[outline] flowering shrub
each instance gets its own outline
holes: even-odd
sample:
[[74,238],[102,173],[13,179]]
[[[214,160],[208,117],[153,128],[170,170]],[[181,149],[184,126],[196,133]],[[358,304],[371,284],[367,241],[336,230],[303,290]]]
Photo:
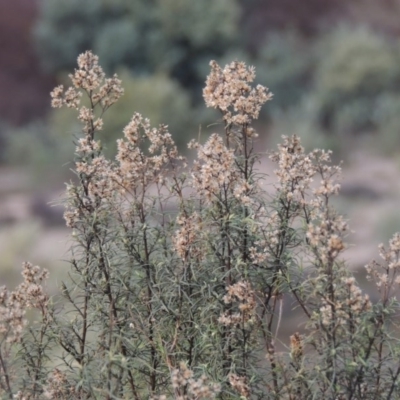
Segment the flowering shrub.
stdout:
[[[398,333],[395,316],[400,308],[394,292],[400,281],[400,235],[395,236],[387,249],[381,246],[382,265],[374,262],[367,266],[368,276],[375,281],[380,298],[373,301],[362,292],[341,256],[346,246],[347,223],[330,205],[332,196],[338,194],[340,167],[330,164],[330,153],[319,149],[306,154],[297,136],[287,137],[270,158],[276,164],[274,188],[267,188],[255,165],[260,156],[253,150],[257,134],[251,125],[272,95],[262,86],[251,87],[256,72],[237,61],[223,68],[213,61],[203,94],[207,106],[220,110],[224,127],[224,134],[213,133],[204,144],[193,140],[188,145],[198,153],[191,169],[179,154],[166,125],[152,128],[150,121],[135,113],[117,143],[118,152],[115,160],[105,159],[98,137],[106,110],[124,93],[118,77],[106,78],[96,56],[89,52],[80,55],[70,88],[58,87],[52,92],[52,106],[74,108],[83,127],[83,136],[77,139],[75,161],[76,180],[67,185],[65,220],[72,233],[70,281],[62,284],[61,299],[49,299],[43,288],[47,273],[28,263],[24,264],[24,282],[12,293],[3,288],[0,293],[0,388],[3,398],[32,399],[150,399],[383,399],[400,398],[398,379],[400,373]],[[284,303],[301,310],[304,323],[287,338],[280,332]],[[33,308],[37,321],[28,323],[24,313]],[[90,107],[81,105],[81,96],[88,96]],[[276,341],[291,342],[284,352]]]

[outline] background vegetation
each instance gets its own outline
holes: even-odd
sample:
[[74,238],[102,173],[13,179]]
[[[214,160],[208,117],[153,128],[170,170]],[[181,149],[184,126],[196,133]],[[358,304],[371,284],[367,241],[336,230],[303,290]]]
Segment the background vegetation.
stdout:
[[[267,85],[276,96],[275,101],[263,114],[261,122],[271,137],[279,137],[287,121],[307,128],[309,140],[335,147],[344,158],[349,150],[348,142],[361,135],[386,154],[395,152],[398,144],[396,131],[398,102],[400,44],[392,21],[399,9],[397,1],[383,1],[378,8],[373,2],[355,1],[351,6],[339,0],[322,5],[314,0],[305,1],[300,11],[291,0],[276,4],[271,1],[229,1],[221,0],[198,3],[180,0],[152,1],[135,0],[131,2],[98,0],[68,2],[43,0],[29,7],[21,0],[15,3],[24,16],[25,45],[34,59],[28,62],[36,67],[24,73],[41,85],[33,101],[26,95],[23,103],[8,102],[0,110],[3,120],[2,136],[4,144],[1,151],[3,161],[19,158],[35,165],[37,158],[21,148],[37,145],[38,153],[51,153],[42,149],[51,146],[53,155],[59,150],[50,137],[75,130],[73,118],[50,111],[45,101],[50,82],[63,82],[68,71],[73,67],[77,54],[90,48],[101,56],[107,73],[123,71],[129,94],[137,90],[138,96],[127,96],[116,112],[113,125],[104,131],[103,143],[112,147],[116,130],[127,122],[127,109],[137,109],[169,124],[174,136],[182,145],[186,131],[196,132],[213,118],[206,114],[199,95],[207,69],[208,60],[215,59],[221,62],[238,58],[246,60],[257,67],[259,81]],[[42,116],[43,131],[33,143],[19,139],[30,129],[34,130]],[[14,89],[22,85],[16,75],[15,61],[10,59],[8,75],[15,76]],[[3,28],[6,34],[17,27],[11,18]],[[187,116],[187,122],[176,123],[176,112]],[[18,90],[9,90],[11,99],[18,97]],[[59,123],[62,119],[64,132],[59,132]],[[28,123],[22,130],[14,126]],[[49,164],[55,166],[50,156]],[[58,147],[64,147],[62,139]]]

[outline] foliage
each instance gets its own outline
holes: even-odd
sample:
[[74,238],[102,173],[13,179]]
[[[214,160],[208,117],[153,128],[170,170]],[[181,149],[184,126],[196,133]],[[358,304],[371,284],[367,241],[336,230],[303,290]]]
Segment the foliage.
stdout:
[[258,78],[261,82],[268,82],[269,88],[274,94],[274,101],[273,108],[286,109],[299,103],[301,99],[310,89],[311,81],[310,73],[314,68],[315,61],[313,55],[312,46],[308,45],[298,32],[293,31],[289,31],[285,33],[271,32],[265,38],[261,46],[256,59]]
[[[400,398],[398,379],[400,374],[398,328],[394,316],[400,311],[395,291],[400,282],[400,234],[395,234],[387,247],[379,246],[383,264],[373,262],[367,266],[368,277],[376,283],[377,297],[373,302],[358,286],[348,267],[341,258],[348,229],[347,222],[329,205],[340,186],[336,180],[341,168],[330,163],[330,153],[320,150],[305,151],[297,136],[287,137],[269,157],[276,164],[274,190],[265,191],[262,175],[254,168],[259,157],[252,148],[258,135],[252,127],[262,105],[272,97],[264,86],[251,87],[256,72],[243,63],[234,62],[222,68],[213,60],[203,95],[207,106],[220,110],[225,127],[223,134],[214,133],[204,144],[191,140],[190,147],[198,153],[192,168],[187,167],[164,124],[155,129],[140,113],[135,113],[117,143],[116,161],[105,158],[97,137],[103,125],[103,116],[122,94],[121,82],[116,76],[106,79],[96,56],[87,51],[78,58],[79,67],[72,76],[73,87],[56,87],[52,93],[54,107],[69,107],[77,112],[83,134],[77,141],[75,160],[76,182],[67,186],[65,219],[72,232],[71,280],[61,286],[63,301],[54,305],[42,287],[48,273],[26,262],[23,271],[24,281],[13,293],[4,288],[0,292],[0,389],[4,398],[31,399],[47,398],[58,399],[212,399],[365,399]],[[302,333],[292,332],[288,349],[280,352],[278,345],[283,307],[292,303],[303,313],[304,325]],[[37,323],[26,324],[25,312],[36,309]],[[88,107],[81,103],[82,95],[88,96]]]
[[395,93],[399,86],[400,80],[398,65],[400,57],[400,47],[387,38],[364,27],[355,27],[341,26],[324,37],[319,44],[320,62],[317,66],[316,73],[315,102],[319,104],[318,116],[322,126],[336,133],[349,133],[374,129],[373,114],[380,96],[386,93]]
[[387,153],[393,153],[397,149],[398,125],[398,90],[400,83],[399,63],[400,57],[400,47],[396,38],[384,35],[365,26],[353,26],[342,24],[326,32],[322,31],[318,39],[304,38],[296,31],[280,32],[271,32],[266,36],[255,60],[262,82],[268,82],[268,86],[274,94],[274,104],[267,109],[273,132],[280,132],[283,128],[296,129],[307,142],[309,137],[315,145],[334,149],[335,153],[345,157],[351,147],[348,143],[354,141],[355,134],[363,134],[364,138],[370,136],[371,146]]
[[67,2],[60,0],[43,0],[36,32],[38,50],[45,67],[52,72],[73,68],[77,54],[91,48],[100,55],[107,71],[114,71],[121,66],[126,66],[137,74],[152,74],[161,71],[179,81],[184,87],[195,89],[197,93],[203,79],[203,75],[199,76],[198,69],[201,64],[207,64],[210,58],[219,57],[237,43],[237,22],[239,10],[235,0],[205,0],[198,2],[187,0],[133,0],[128,2],[121,0],[92,0],[86,1],[72,0]]
[[392,155],[398,152],[400,142],[399,134],[400,112],[400,96],[396,93],[387,92],[382,94],[378,97],[374,111],[372,115],[373,121],[377,127],[379,137],[378,142],[378,146],[387,154]]
[[[59,170],[60,174],[54,174],[58,178],[69,169],[64,167],[70,160],[70,155],[73,150],[70,133],[74,131],[74,127],[70,126],[62,135],[58,134],[57,130],[51,128],[52,125],[41,121],[37,121],[20,128],[8,128],[6,136],[7,140],[7,150],[5,160],[9,165],[24,166],[30,168],[35,183],[43,182],[43,175],[49,170],[49,166],[53,168],[53,172]],[[79,126],[75,125],[75,132],[79,132]],[[69,124],[64,124],[66,129]]]

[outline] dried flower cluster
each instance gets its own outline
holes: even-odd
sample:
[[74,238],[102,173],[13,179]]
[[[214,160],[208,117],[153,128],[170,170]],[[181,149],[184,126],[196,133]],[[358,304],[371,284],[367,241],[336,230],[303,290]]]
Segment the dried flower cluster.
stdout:
[[177,224],[180,228],[176,233],[176,235],[173,239],[174,248],[180,257],[185,261],[187,260],[189,255],[193,258],[196,259],[202,256],[201,248],[198,243],[199,241],[198,237],[201,230],[201,222],[198,213],[195,212],[189,216],[184,215],[180,215],[176,220]]
[[231,304],[238,303],[237,307],[239,312],[233,314],[230,309],[230,311],[225,311],[223,315],[220,316],[218,320],[221,324],[229,326],[230,325],[235,325],[243,323],[247,323],[251,322],[253,317],[256,305],[254,293],[248,281],[241,281],[233,285],[227,286],[227,294],[223,297],[223,301],[227,304]]
[[210,62],[211,72],[206,81],[206,86],[203,91],[203,95],[207,106],[218,109],[223,113],[223,117],[227,124],[232,124],[239,125],[250,124],[253,120],[258,118],[261,108],[264,103],[273,97],[264,86],[258,85],[253,89],[249,84],[255,80],[255,71],[254,67],[249,68],[242,62],[233,62],[222,69],[215,61]]
[[195,162],[193,170],[193,185],[197,193],[206,199],[209,204],[219,195],[221,187],[228,187],[236,184],[237,178],[234,167],[234,156],[233,149],[229,149],[224,145],[223,140],[218,134],[212,134],[206,143],[202,146],[198,144],[196,146],[198,153],[198,159],[200,160]]
[[290,336],[290,345],[291,355],[292,359],[296,362],[300,362],[304,354],[304,352],[301,335],[297,332],[296,333]]
[[[162,125],[158,128],[151,128],[149,119],[144,119],[140,114],[136,113],[124,130],[125,140],[121,139],[117,141],[118,147],[118,153],[116,158],[119,163],[118,175],[122,181],[120,182],[121,187],[127,190],[134,190],[139,187],[144,188],[150,184],[157,181],[162,185],[165,174],[165,170],[179,161],[183,161],[183,157],[179,156],[176,146],[166,126]],[[140,146],[146,138],[151,143],[148,149],[150,156],[145,155]]]
[[45,309],[47,304],[48,297],[44,290],[42,285],[48,277],[48,270],[41,270],[38,266],[34,266],[27,262],[23,264],[22,274],[24,281],[14,291],[10,292],[3,286],[0,290],[0,335],[8,342],[12,343],[20,341],[23,330],[27,323],[25,316],[27,309],[34,308]]
[[[196,380],[193,376],[193,372],[187,367],[185,363],[181,362],[179,368],[174,369],[172,372],[172,386],[177,394],[176,396],[176,400],[186,400],[209,399],[214,399],[220,391],[220,384],[208,384],[208,378],[204,375]],[[179,393],[187,393],[185,394],[178,394]]]
[[[94,110],[97,105],[100,105],[103,112],[118,100],[123,94],[123,90],[121,86],[121,82],[116,75],[111,78],[105,79],[105,73],[98,63],[98,57],[89,52],[85,52],[78,57],[78,69],[76,69],[74,74],[69,75],[72,82],[73,86],[64,91],[64,87],[61,85],[55,88],[51,94],[53,107],[59,108],[64,105],[79,111],[78,120],[83,123],[83,132],[88,135],[93,139],[94,130],[101,130],[103,123],[102,118],[96,118],[94,114]],[[82,95],[82,91],[86,93],[90,93],[91,108],[84,106],[80,106],[80,99]]]
[[72,399],[76,398],[77,393],[74,386],[69,382],[65,373],[56,368],[52,372],[52,373],[48,378],[47,385],[45,389],[44,396],[49,399],[58,399],[62,400],[67,398]]
[[372,306],[368,295],[362,293],[361,289],[356,285],[354,277],[342,278],[344,286],[347,290],[343,298],[337,298],[333,308],[328,299],[323,299],[323,304],[320,309],[321,324],[327,329],[332,328],[332,323],[334,323],[335,329],[345,329],[346,324],[359,324],[361,321],[361,316],[370,310]]
[[306,203],[305,195],[311,184],[316,173],[315,166],[312,159],[314,154],[307,155],[300,143],[300,139],[296,135],[290,138],[283,136],[283,143],[278,146],[279,151],[273,153],[270,157],[271,160],[278,164],[278,169],[274,171],[278,179],[277,190],[287,201],[296,201],[300,203]]
[[232,387],[235,391],[241,395],[241,398],[249,399],[250,397],[250,389],[248,384],[247,383],[247,378],[245,377],[241,377],[235,374],[230,374],[229,377],[229,382]]
[[383,266],[374,261],[366,266],[368,280],[374,280],[379,291],[383,296],[388,297],[391,295],[390,290],[395,289],[395,285],[400,285],[400,233],[395,233],[393,237],[389,242],[389,246],[388,250],[383,244],[379,244],[379,253],[385,264]]

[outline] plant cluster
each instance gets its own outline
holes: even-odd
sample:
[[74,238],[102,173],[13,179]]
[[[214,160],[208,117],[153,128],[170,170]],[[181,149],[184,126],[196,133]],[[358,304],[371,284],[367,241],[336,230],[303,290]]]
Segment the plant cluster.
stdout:
[[[392,238],[388,249],[381,247],[382,265],[374,262],[367,266],[368,276],[375,282],[380,298],[372,300],[362,292],[341,256],[346,246],[347,223],[331,206],[331,198],[339,192],[340,167],[330,164],[330,152],[318,149],[306,154],[298,136],[284,137],[281,145],[269,156],[276,166],[274,187],[266,186],[264,176],[255,168],[260,157],[253,149],[257,134],[252,125],[263,105],[273,97],[262,85],[252,86],[256,71],[237,61],[222,68],[213,61],[203,94],[206,105],[221,112],[223,134],[213,133],[206,142],[192,141],[188,145],[198,153],[191,168],[180,154],[165,124],[153,129],[149,120],[136,112],[118,141],[116,160],[105,158],[98,137],[105,113],[124,93],[117,75],[107,79],[95,55],[89,52],[80,55],[70,88],[56,87],[52,93],[52,106],[75,109],[84,134],[76,140],[75,168],[76,180],[67,185],[65,221],[72,230],[71,267],[70,280],[61,285],[61,302],[47,296],[43,287],[47,273],[26,262],[23,271],[24,281],[13,293],[2,287],[0,294],[0,393],[4,399],[212,399],[400,399],[398,380],[400,373],[398,331],[395,317],[400,307],[394,292],[400,281],[400,234]],[[286,339],[281,331],[284,307],[300,309],[304,323]]]

